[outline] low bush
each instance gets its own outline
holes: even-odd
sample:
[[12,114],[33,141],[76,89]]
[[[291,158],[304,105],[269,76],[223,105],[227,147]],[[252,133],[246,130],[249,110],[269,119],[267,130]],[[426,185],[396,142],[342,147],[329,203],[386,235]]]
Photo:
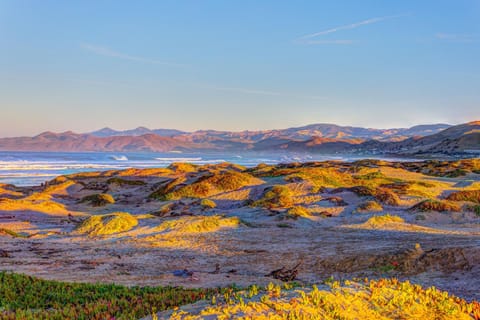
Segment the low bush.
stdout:
[[455,201],[467,201],[476,203],[480,204],[480,190],[464,190],[462,191],[454,192],[449,195],[446,199],[448,200]]
[[429,212],[427,211],[446,212],[457,212],[461,211],[461,207],[457,204],[445,201],[432,200],[428,199],[420,202],[412,207],[411,206],[411,210],[416,211]]
[[261,198],[253,203],[253,206],[259,207],[274,208],[291,207],[293,204],[293,194],[290,189],[286,186],[282,185],[275,185],[266,189],[263,194]]
[[114,204],[115,202],[114,197],[109,194],[101,193],[103,194],[96,194],[90,195],[83,197],[80,201],[80,203],[87,203],[95,207],[99,207],[108,205],[109,204]]
[[74,233],[81,234],[86,234],[91,236],[108,235],[128,231],[130,230],[138,224],[138,220],[133,216],[128,213],[124,212],[117,212],[112,214],[102,215],[93,215],[88,218],[81,223],[74,231]]

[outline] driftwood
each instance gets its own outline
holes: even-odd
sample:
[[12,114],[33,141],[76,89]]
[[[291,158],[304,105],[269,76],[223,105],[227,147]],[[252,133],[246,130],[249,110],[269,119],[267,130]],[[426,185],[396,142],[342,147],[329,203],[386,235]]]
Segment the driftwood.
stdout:
[[298,274],[298,268],[301,264],[301,262],[300,262],[291,269],[286,269],[286,267],[283,267],[275,270],[266,275],[266,277],[272,277],[279,280],[286,282],[295,280]]

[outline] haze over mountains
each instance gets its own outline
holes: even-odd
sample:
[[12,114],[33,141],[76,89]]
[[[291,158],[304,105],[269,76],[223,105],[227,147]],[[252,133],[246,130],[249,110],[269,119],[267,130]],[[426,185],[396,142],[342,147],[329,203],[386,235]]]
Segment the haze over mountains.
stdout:
[[449,154],[474,153],[480,150],[480,121],[454,126],[443,124],[421,125],[409,128],[375,129],[327,124],[314,124],[301,127],[273,130],[231,132],[227,131],[204,130],[189,132],[172,129],[158,129],[152,130],[144,127],[123,131],[106,128],[89,133],[78,134],[70,131],[61,133],[45,132],[33,137],[0,138],[0,151],[56,151],[73,152],[77,151],[122,152],[168,152],[172,151],[205,152],[307,152],[329,154],[343,153],[348,154]]

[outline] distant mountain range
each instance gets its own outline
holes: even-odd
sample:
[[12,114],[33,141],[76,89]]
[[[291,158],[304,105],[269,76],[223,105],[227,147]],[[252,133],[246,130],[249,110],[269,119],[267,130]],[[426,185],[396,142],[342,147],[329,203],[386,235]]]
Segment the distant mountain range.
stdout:
[[62,133],[45,132],[33,137],[0,138],[0,151],[57,151],[72,152],[76,151],[127,152],[167,152],[172,151],[197,152],[305,152],[329,154],[343,153],[348,154],[404,154],[408,155],[435,154],[455,154],[480,152],[480,121],[454,126],[443,124],[421,125],[409,128],[375,129],[327,124],[315,124],[302,127],[274,130],[232,132],[228,131],[205,130],[189,132],[172,129],[158,129],[152,130],[144,127],[123,131],[106,128],[93,132],[80,134],[69,131]]

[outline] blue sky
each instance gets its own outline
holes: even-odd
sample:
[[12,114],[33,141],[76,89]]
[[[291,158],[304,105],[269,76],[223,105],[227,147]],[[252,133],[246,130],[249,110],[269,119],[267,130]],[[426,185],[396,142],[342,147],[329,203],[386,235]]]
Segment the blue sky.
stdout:
[[47,130],[85,132],[108,126],[119,129],[143,126],[158,128],[239,130],[280,128],[322,122],[383,128],[437,122],[460,123],[480,118],[480,0],[328,1],[179,1],[46,1],[0,0],[0,136],[31,135]]

